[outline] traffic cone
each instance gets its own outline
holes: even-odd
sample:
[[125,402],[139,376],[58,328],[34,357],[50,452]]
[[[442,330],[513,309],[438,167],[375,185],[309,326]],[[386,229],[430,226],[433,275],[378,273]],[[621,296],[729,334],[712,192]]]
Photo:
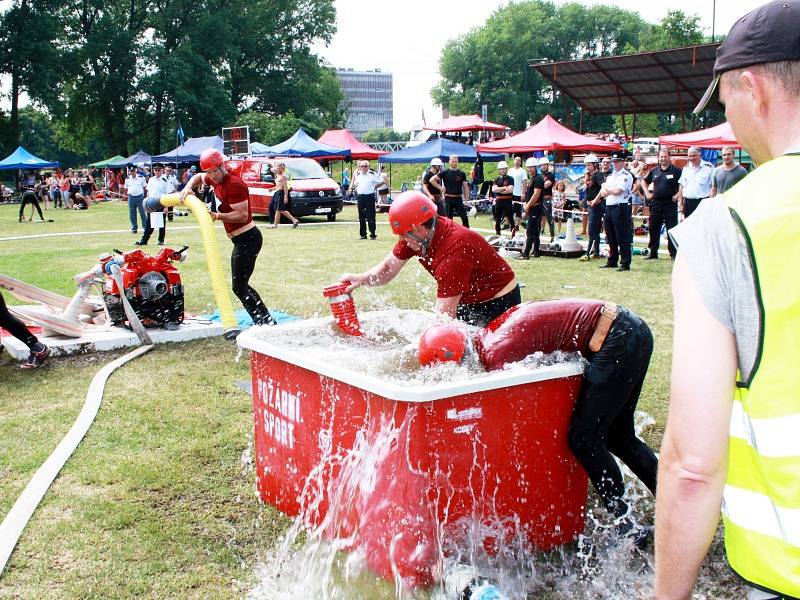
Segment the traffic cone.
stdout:
[[574,223],[573,219],[571,217],[567,219],[566,227],[566,233],[564,241],[561,244],[561,251],[565,252],[578,251],[583,249],[581,245],[577,240]]

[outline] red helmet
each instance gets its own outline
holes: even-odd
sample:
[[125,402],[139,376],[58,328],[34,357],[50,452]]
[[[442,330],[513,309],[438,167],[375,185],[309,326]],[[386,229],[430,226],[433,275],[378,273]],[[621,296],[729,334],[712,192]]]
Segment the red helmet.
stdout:
[[222,166],[225,159],[224,155],[218,149],[210,148],[203,151],[200,157],[200,166],[201,170],[205,171]]
[[417,191],[408,191],[399,195],[391,204],[389,210],[389,220],[393,233],[397,235],[404,235],[409,232],[415,227],[429,220],[437,214],[437,205],[422,193]]
[[464,329],[458,325],[453,323],[435,325],[427,329],[420,338],[418,351],[419,361],[423,367],[431,364],[450,361],[457,362],[462,359],[466,351],[467,335]]

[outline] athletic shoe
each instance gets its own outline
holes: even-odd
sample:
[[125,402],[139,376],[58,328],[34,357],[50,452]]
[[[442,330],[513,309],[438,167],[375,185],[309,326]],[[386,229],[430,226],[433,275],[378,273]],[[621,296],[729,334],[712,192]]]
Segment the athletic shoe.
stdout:
[[621,265],[623,266],[618,267],[617,270],[618,272],[631,271],[630,266]]
[[31,351],[27,360],[20,367],[24,369],[33,369],[42,366],[50,353],[50,348],[43,344],[42,343],[43,349],[37,352],[35,351]]
[[599,268],[602,269],[616,269],[617,267],[617,265],[615,264],[611,264],[607,263],[605,264],[600,266]]
[[299,220],[297,221],[295,221],[293,225],[293,228],[297,228],[300,224]]
[[655,254],[651,254],[649,255],[644,257],[643,260],[654,260],[658,259],[658,256]]
[[141,246],[146,246],[148,242],[140,240],[135,242],[134,241],[134,245]]
[[373,240],[377,239],[377,235],[370,235],[370,239]]
[[582,255],[579,260],[582,262],[588,262],[590,259],[588,255]]
[[517,260],[529,260],[530,256],[525,254],[521,254],[518,256],[514,258]]

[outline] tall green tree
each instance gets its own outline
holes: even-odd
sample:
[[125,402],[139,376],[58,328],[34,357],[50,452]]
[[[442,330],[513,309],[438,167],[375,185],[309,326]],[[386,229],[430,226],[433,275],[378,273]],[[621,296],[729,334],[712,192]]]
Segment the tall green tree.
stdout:
[[441,82],[432,91],[433,100],[455,114],[478,113],[482,104],[487,104],[490,120],[505,123],[516,129],[523,129],[527,120],[534,121],[549,113],[561,118],[574,109],[574,105],[563,104],[546,81],[528,67],[530,62],[564,60],[619,54],[627,45],[638,46],[639,37],[648,24],[636,13],[604,5],[587,7],[575,2],[557,6],[548,0],[530,0],[511,4],[497,10],[483,26],[472,30],[465,36],[449,42],[443,50],[440,61]]
[[52,3],[45,0],[16,0],[0,18],[0,72],[8,75],[10,79],[10,112],[1,143],[4,149],[13,150],[20,142],[19,101],[23,92],[27,93],[33,100],[49,93],[58,65],[56,59],[57,53],[54,41],[57,23],[51,11]]

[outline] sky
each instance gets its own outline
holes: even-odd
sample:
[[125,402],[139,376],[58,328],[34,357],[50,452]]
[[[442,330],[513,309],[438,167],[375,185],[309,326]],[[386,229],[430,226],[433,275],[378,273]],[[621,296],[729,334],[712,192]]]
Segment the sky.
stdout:
[[[360,70],[377,68],[393,73],[394,91],[394,130],[406,131],[421,124],[423,110],[428,125],[441,120],[441,109],[434,107],[429,91],[438,83],[438,61],[445,43],[482,25],[495,10],[508,4],[510,0],[454,0],[445,4],[433,4],[428,0],[334,0],[337,11],[337,32],[328,46],[316,46],[314,50],[332,66]],[[645,20],[655,23],[665,16],[668,9],[681,10],[689,15],[698,15],[705,34],[711,35],[714,0],[670,0],[666,2],[644,2],[640,0],[581,0],[584,5],[611,4],[640,13]],[[762,4],[765,0],[716,0],[715,35],[726,33],[737,18]],[[556,4],[563,4],[565,0],[556,0]]]

